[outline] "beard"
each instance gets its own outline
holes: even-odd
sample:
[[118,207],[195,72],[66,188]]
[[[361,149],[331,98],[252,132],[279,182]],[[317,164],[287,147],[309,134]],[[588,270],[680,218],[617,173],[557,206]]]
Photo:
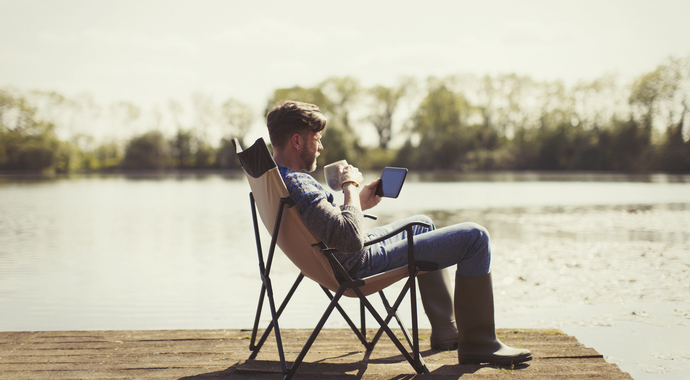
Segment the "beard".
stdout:
[[317,166],[317,160],[318,156],[312,154],[306,150],[304,150],[300,153],[300,157],[302,161],[303,165],[303,171],[309,173],[313,172],[316,170]]

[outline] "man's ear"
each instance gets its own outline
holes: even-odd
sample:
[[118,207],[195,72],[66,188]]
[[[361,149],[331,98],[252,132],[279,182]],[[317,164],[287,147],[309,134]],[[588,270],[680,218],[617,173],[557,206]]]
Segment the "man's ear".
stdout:
[[295,133],[296,134],[293,134],[290,140],[290,142],[295,150],[300,151],[303,144],[303,142],[301,137],[299,134]]

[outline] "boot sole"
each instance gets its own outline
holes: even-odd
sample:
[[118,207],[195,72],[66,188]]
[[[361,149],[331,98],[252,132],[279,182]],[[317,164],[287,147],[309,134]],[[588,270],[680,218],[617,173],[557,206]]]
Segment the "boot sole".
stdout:
[[531,354],[527,354],[529,355],[520,356],[513,358],[504,358],[492,356],[489,357],[485,356],[478,356],[474,357],[470,356],[466,356],[462,358],[459,358],[459,364],[478,364],[487,363],[500,366],[508,366],[518,364],[532,360],[533,358]]

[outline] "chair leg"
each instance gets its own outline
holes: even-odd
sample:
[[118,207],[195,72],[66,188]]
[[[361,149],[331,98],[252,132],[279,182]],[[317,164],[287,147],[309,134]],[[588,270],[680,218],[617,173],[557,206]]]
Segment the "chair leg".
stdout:
[[328,318],[338,303],[343,294],[346,289],[341,286],[335,294],[315,328],[296,359],[288,370],[283,380],[287,380],[291,378],[301,363],[319,334]]
[[[362,326],[364,330],[364,310],[368,310],[380,326],[373,343],[367,343],[365,335],[360,333],[338,303],[347,289],[344,285],[332,296],[328,290],[324,289],[331,301],[297,357],[290,367],[286,367],[281,343],[277,343],[284,375],[284,380],[288,380],[292,378],[330,316],[335,308],[341,312],[357,336],[362,340],[369,353],[383,332],[387,334],[396,347],[415,370],[420,374],[429,372],[419,352],[419,345],[414,343],[418,336],[417,325],[413,322],[413,337],[409,338],[409,333],[400,319],[396,311],[404,298],[410,285],[415,283],[409,280],[392,307],[381,292],[382,300],[387,311],[386,319],[382,318],[358,288],[353,288],[359,299],[362,317]],[[249,359],[255,359],[260,349],[273,328],[276,330],[276,340],[280,340],[279,327],[277,321],[295,290],[304,276],[300,274],[278,310],[274,309],[273,295],[269,280],[266,287],[266,295],[269,299],[269,303],[272,307],[273,320],[269,324]],[[388,324],[394,316],[397,320],[406,339],[412,348],[412,354],[410,354],[390,328]],[[417,316],[413,309],[413,319]]]
[[[415,280],[416,276],[409,277],[400,294],[392,307],[390,305],[382,290],[378,292],[387,311],[387,315],[383,323],[372,341],[372,349],[378,341],[385,330],[386,333],[390,322],[394,316],[404,336],[412,350],[413,360],[410,362],[416,370],[418,368],[424,371],[418,373],[429,373],[425,365],[422,357],[420,353],[419,344],[418,319],[415,286]],[[409,289],[411,296],[412,332],[412,337],[409,332],[399,316],[397,311]]]
[[[388,324],[376,311],[363,294],[358,288],[353,288],[353,289],[367,309],[379,324],[380,326],[379,333],[383,330],[389,337],[394,344],[405,358],[415,370],[418,374],[429,373],[429,372],[421,356],[418,352],[414,354],[414,358],[406,349],[392,331],[388,325]],[[388,320],[392,318],[390,311]],[[400,296],[398,300],[402,300]],[[403,295],[404,291],[400,293]]]
[[[379,335],[385,332],[404,357],[410,363],[417,373],[421,374],[429,372],[419,352],[418,345],[413,344],[414,338],[410,338],[406,328],[395,312],[399,306],[403,299],[407,290],[403,290],[392,308],[383,295],[384,303],[388,312],[387,321],[383,319],[357,287],[352,288],[360,299],[360,303],[362,310],[368,310],[369,312],[381,326],[377,335]],[[335,294],[331,295],[327,289],[324,290],[331,300],[331,301],[297,357],[293,363],[287,370],[283,380],[288,380],[292,378],[321,331],[334,309],[338,309],[346,316],[339,303],[347,287],[341,286]],[[407,350],[389,327],[388,322],[395,316],[409,344],[413,347],[413,351],[412,356]],[[365,344],[369,353],[373,348],[373,344]],[[362,339],[362,336],[356,328],[352,330]],[[419,333],[415,330],[413,334],[417,337]],[[415,284],[408,281],[408,288],[410,283]],[[413,317],[417,316],[413,312]],[[345,317],[347,321],[350,317]],[[413,324],[416,330],[416,324]]]
[[[393,306],[390,305],[384,293],[381,291],[378,292],[382,300],[382,302],[387,312],[386,317],[384,320],[386,326],[388,326],[392,318],[396,318],[396,321],[403,331],[407,340],[412,348],[412,342],[409,337],[406,333],[406,329],[399,316],[397,313],[399,307],[407,293],[410,288],[411,282],[411,278],[408,279],[401,292],[395,302]],[[374,345],[382,335],[383,331],[380,328],[372,341]]]
[[[366,310],[363,303],[362,303],[360,299],[360,313],[361,325],[361,329],[360,331],[365,340],[367,339],[366,324]],[[370,349],[369,347],[368,350],[374,349],[372,345]],[[369,344],[366,345],[369,346]]]
[[[381,297],[383,302],[387,309],[389,314],[387,316],[385,320],[388,325],[389,325],[392,318],[396,318],[395,319],[398,325],[409,346],[414,350],[415,346],[413,337],[411,337],[407,328],[397,312],[399,306],[402,299],[397,302],[394,307],[390,306],[387,299],[382,291],[379,293]],[[413,327],[414,325],[414,319],[413,321]]]
[[275,337],[280,359],[283,373],[287,373],[287,367],[285,359],[285,354],[283,349],[282,340],[279,327],[277,310],[276,310],[274,298],[273,291],[271,283],[270,278],[266,278],[266,290],[267,294],[273,323],[273,327],[275,331]]
[[[258,320],[261,309],[257,310],[257,314],[252,340],[250,343],[250,349],[253,352],[247,360],[252,360],[256,358],[260,350],[274,327],[274,322],[273,318],[264,331],[259,341],[256,345],[253,345],[253,338],[258,330]],[[280,307],[277,311],[277,316],[275,320],[277,323],[277,319],[282,314],[291,298],[304,277],[303,273],[300,273],[282,302]],[[263,304],[263,297],[265,297],[265,286],[262,286],[262,296],[259,302],[259,306]],[[278,346],[279,351],[282,351],[282,344]]]
[[417,309],[417,296],[416,291],[417,287],[416,282],[416,274],[413,276],[411,276],[410,287],[411,312],[411,316],[413,327],[413,338],[412,342],[414,359],[416,363],[422,364],[426,374],[429,372],[424,364],[423,359],[420,353],[419,342],[418,320]]
[[[367,342],[365,333],[360,332],[345,310],[341,307],[339,303],[336,303],[335,306],[347,323],[354,333],[359,339],[364,346],[365,346],[366,350],[371,350],[369,349],[374,348]],[[329,290],[322,286],[321,287],[332,302],[333,297]]]
[[263,310],[263,303],[265,296],[266,288],[262,283],[259,299],[253,327],[249,346],[249,350],[254,351],[256,347],[255,343],[258,331],[258,327],[260,319],[262,308]]

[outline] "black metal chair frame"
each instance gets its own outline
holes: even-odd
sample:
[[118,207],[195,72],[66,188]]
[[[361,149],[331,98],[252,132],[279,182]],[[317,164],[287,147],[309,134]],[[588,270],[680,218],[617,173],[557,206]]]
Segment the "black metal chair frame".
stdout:
[[[273,329],[274,331],[284,379],[289,379],[294,375],[334,309],[338,310],[368,352],[372,350],[385,332],[418,374],[429,372],[420,353],[417,314],[416,278],[419,271],[430,271],[438,268],[433,264],[414,261],[414,249],[412,228],[416,225],[429,227],[426,223],[418,222],[410,223],[382,237],[366,242],[365,247],[374,244],[406,231],[408,246],[408,276],[402,290],[393,304],[391,305],[382,290],[378,291],[387,313],[386,317],[382,318],[358,287],[364,284],[364,280],[352,278],[333,255],[334,250],[319,243],[320,250],[328,259],[341,278],[345,279],[334,295],[326,287],[320,286],[331,301],[327,308],[294,362],[288,367],[285,357],[278,320],[304,277],[301,272],[277,309],[270,274],[280,229],[283,211],[294,204],[291,198],[281,198],[267,256],[265,260],[263,252],[255,201],[252,193],[249,194],[262,284],[249,347],[252,352],[248,360],[254,360]],[[356,326],[338,302],[349,288],[355,292],[360,301],[361,330]],[[397,311],[408,291],[410,295],[412,320],[412,337],[408,332]],[[258,341],[259,324],[265,298],[268,298],[271,320]],[[367,341],[366,322],[366,310],[379,323],[380,327],[371,341]],[[388,326],[392,318],[396,319],[411,350],[410,354]]]

